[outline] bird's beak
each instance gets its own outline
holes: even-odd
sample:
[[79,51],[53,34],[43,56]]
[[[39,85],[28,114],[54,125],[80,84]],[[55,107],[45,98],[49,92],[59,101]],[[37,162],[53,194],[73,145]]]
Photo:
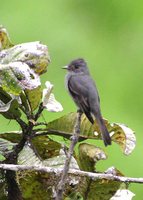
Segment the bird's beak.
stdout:
[[67,71],[68,67],[69,66],[63,66],[62,69],[66,69]]

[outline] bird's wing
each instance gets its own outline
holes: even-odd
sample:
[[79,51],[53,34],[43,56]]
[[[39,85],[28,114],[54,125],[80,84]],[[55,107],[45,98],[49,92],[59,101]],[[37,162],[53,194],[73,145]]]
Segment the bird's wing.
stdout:
[[72,97],[77,105],[81,110],[81,111],[85,113],[91,123],[94,123],[94,121],[91,115],[90,108],[89,99],[88,99],[90,87],[88,87],[92,84],[93,86],[93,81],[90,85],[89,81],[90,82],[93,80],[89,78],[91,77],[85,76],[81,75],[83,76],[72,76],[69,78],[68,85],[67,84],[68,88],[68,89]]

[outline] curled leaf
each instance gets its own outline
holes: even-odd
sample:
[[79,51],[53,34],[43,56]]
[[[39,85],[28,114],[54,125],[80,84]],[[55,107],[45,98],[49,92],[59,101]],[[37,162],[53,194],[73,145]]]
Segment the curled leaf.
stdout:
[[10,107],[9,108],[6,112],[2,112],[3,116],[8,119],[13,119],[20,118],[21,114],[20,110],[18,109],[19,107],[19,105],[16,99],[13,99],[10,103]]
[[45,106],[46,110],[48,110],[50,112],[59,112],[63,110],[63,108],[61,104],[56,100],[54,95],[55,94],[51,93],[49,98],[48,101],[48,102]]
[[43,106],[46,106],[48,102],[51,92],[53,88],[53,84],[52,84],[48,81],[47,80],[45,84],[46,86],[45,90],[44,88],[43,90],[43,94],[42,98]]
[[85,171],[89,171],[92,172],[95,170],[95,166],[97,162],[101,160],[105,160],[107,157],[105,153],[101,148],[97,147],[94,145],[89,144],[85,143],[81,143],[78,148],[79,150],[79,154],[80,168]]
[[136,138],[133,130],[126,126],[122,124],[114,123],[112,125],[111,123],[111,128],[112,132],[110,133],[112,136],[112,140],[118,144],[119,144],[123,151],[125,155],[129,155],[134,149],[136,145]]
[[11,103],[13,100],[11,100],[7,103],[5,105],[0,99],[0,113],[3,112],[7,112],[9,110]]
[[63,108],[61,104],[56,100],[54,94],[52,93],[51,92],[53,88],[53,85],[48,81],[44,84],[46,85],[46,89],[43,90],[43,95],[42,99],[43,105],[47,111],[48,110],[50,112],[59,112],[63,110]]

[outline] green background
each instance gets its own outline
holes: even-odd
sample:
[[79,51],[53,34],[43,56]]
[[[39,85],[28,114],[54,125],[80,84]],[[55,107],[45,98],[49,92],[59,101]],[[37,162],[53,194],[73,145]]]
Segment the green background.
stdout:
[[[98,165],[98,170],[105,170],[111,166],[115,166],[127,176],[136,177],[143,177],[143,96],[143,86],[142,82],[143,78],[143,1],[123,0],[70,0],[39,0],[41,1],[27,0],[22,1],[16,0],[0,0],[0,23],[6,27],[14,44],[39,40],[48,46],[52,61],[48,68],[48,72],[42,76],[42,82],[44,87],[44,81],[49,80],[54,84],[54,92],[57,98],[62,104],[65,110],[61,113],[48,113],[44,112],[44,118],[49,121],[77,109],[64,88],[64,80],[65,72],[60,68],[76,58],[81,57],[86,59],[93,77],[96,81],[100,95],[101,101],[101,107],[103,116],[111,122],[118,122],[126,124],[135,131],[137,139],[137,144],[135,149],[130,156],[123,155],[119,147],[115,144],[106,149],[109,156],[107,161],[101,161]],[[19,129],[15,122],[6,120],[0,116],[0,131],[13,130]],[[143,185],[137,184],[132,184],[130,190],[136,194],[135,200],[143,200]],[[103,146],[102,142],[98,143]]]

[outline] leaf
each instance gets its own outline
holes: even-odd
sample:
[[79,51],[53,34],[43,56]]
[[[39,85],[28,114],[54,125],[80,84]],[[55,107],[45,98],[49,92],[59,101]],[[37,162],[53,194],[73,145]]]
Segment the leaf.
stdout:
[[[66,157],[64,150],[62,149],[62,144],[58,142],[51,139],[46,135],[47,136],[38,136],[32,139],[32,143],[36,149],[37,152],[40,157],[44,161],[41,163],[45,166],[52,167],[56,168],[63,167],[65,163]],[[74,169],[79,169],[77,162],[73,156],[71,162],[70,167]],[[65,150],[66,152],[67,150],[67,149]]]
[[38,106],[41,99],[42,93],[41,95],[41,90],[40,86],[41,84],[39,76],[31,69],[30,69],[28,65],[27,65],[23,63],[18,62],[8,65],[0,65],[1,66],[0,71],[1,71],[0,78],[0,83],[4,94],[4,92],[5,92],[15,95],[20,95],[22,98],[22,102],[24,106],[26,105],[23,97],[24,93],[22,93],[22,90],[24,90],[26,95],[25,99],[27,98],[31,107],[32,111],[36,109]]
[[112,137],[111,137],[113,141],[117,143],[122,149],[125,155],[129,155],[134,149],[136,145],[136,138],[133,130],[132,130],[128,127],[127,126],[122,124],[114,123],[115,124],[111,124],[112,129],[111,127],[112,132],[111,133]]
[[[135,147],[136,139],[133,131],[129,128],[124,125],[116,123],[109,123],[109,121],[108,120],[104,120],[104,121],[111,136],[113,141],[118,143],[122,148],[123,152],[125,155],[129,155],[133,150]],[[53,134],[53,136],[55,131],[56,135],[60,135],[64,137],[69,138],[72,136],[76,118],[76,113],[70,113],[53,121],[48,123],[47,128],[47,130],[51,131]],[[94,125],[91,124],[84,114],[83,114],[81,118],[81,128],[80,132],[79,141],[81,141],[85,139],[102,139],[101,134],[99,131],[98,125],[96,121],[95,121]],[[121,136],[121,140],[120,138]]]
[[40,159],[36,154],[34,151],[31,143],[27,142],[22,150],[19,154],[18,159],[18,164],[25,165],[40,165],[41,167],[42,163]]
[[[47,128],[48,129],[58,131],[63,131],[64,133],[64,135],[62,136],[69,138],[72,136],[75,123],[76,119],[76,117],[77,113],[70,113],[53,121],[48,123]],[[92,139],[97,138],[95,139],[101,138],[99,134],[99,136],[94,135],[95,129],[95,128],[88,120],[84,114],[83,114],[81,118],[80,135],[79,140],[90,139]]]
[[14,95],[18,95],[20,94],[22,90],[27,89],[31,90],[36,88],[41,85],[39,77],[37,74],[35,74],[33,70],[29,68],[29,67],[27,64],[19,62],[15,62],[5,65],[1,64],[0,67],[0,84],[4,91],[5,91]]
[[61,148],[61,144],[59,142],[51,140],[47,135],[45,136],[39,136],[32,139],[32,142],[34,146],[36,149],[36,150],[39,155],[43,160],[57,156],[58,156]]
[[[80,192],[84,198],[84,200],[87,195],[88,199],[89,200],[102,200],[100,199],[105,200],[109,200],[120,187],[121,185],[121,183],[114,181],[108,181],[108,182],[100,180],[99,182],[99,180],[95,181],[89,181],[85,180],[87,181],[80,184],[80,188],[82,189],[79,189]],[[85,191],[81,192],[84,188],[84,187],[86,188]],[[84,183],[84,185],[82,184]],[[87,189],[88,187],[88,191]]]
[[19,105],[17,99],[12,99],[11,101],[6,104],[4,104],[1,100],[0,103],[0,112],[5,118],[10,119],[20,118],[21,114],[21,113],[18,108],[19,108]]
[[0,153],[0,162],[4,161],[5,159],[4,155],[3,157],[1,150]]
[[51,82],[47,81],[45,83],[46,88],[44,89],[43,90],[42,100],[44,107],[48,102],[48,100],[52,91],[53,87],[53,83],[52,85]]
[[53,85],[48,81],[46,81],[45,86],[46,84],[46,89],[43,89],[43,95],[42,99],[43,105],[47,111],[52,112],[59,112],[63,110],[63,108],[61,104],[56,100],[54,94],[52,93],[51,92],[53,88]]
[[24,171],[20,173],[18,171],[17,174],[17,182],[19,183],[21,191],[23,195],[23,199],[28,200],[51,200],[52,198],[52,190],[53,180],[51,176],[48,176],[50,175],[46,173],[42,173],[33,171]]
[[[52,121],[48,123],[47,128],[47,130],[51,129],[56,131],[56,130],[60,131],[64,131],[65,132],[64,137],[70,138],[72,135],[73,130],[76,118],[76,113],[71,113],[69,114],[64,116]],[[54,132],[53,133],[54,135]],[[59,135],[60,137],[60,134]]]
[[41,88],[40,86],[36,88],[31,90],[26,89],[25,92],[27,98],[30,105],[32,111],[34,111],[38,106],[41,100],[42,95]]
[[2,26],[0,26],[0,50],[5,49],[6,49],[13,46],[13,45],[10,40],[7,30]]
[[[38,154],[42,159],[43,161],[43,165],[45,166],[59,168],[59,167],[63,167],[65,163],[66,157],[64,150],[62,149],[62,145],[58,142],[51,139],[47,136],[39,136],[32,139],[32,142],[34,146],[35,147]],[[78,169],[80,169],[79,168],[76,161],[74,157],[73,156],[71,163],[71,168]]]
[[11,66],[12,68],[13,64],[9,66],[8,65],[4,65],[0,64],[0,85],[3,89],[3,90],[7,92],[15,95],[19,95],[21,93],[22,87],[19,83],[18,79],[15,76],[12,70],[11,71]]
[[[48,159],[43,161],[44,166],[52,167],[53,168],[63,168],[65,163],[66,157],[65,153],[62,148],[59,152],[59,155]],[[70,163],[70,168],[75,169],[79,169],[77,162],[73,156]]]
[[21,113],[18,108],[19,106],[19,105],[16,99],[13,99],[10,103],[10,107],[9,108],[6,112],[2,112],[3,116],[8,119],[13,119],[20,118],[21,114]]
[[8,64],[12,62],[19,62],[27,64],[29,67],[35,71],[35,73],[39,74],[39,75],[45,72],[46,72],[48,64],[50,63],[50,57],[49,55],[47,46],[42,44],[38,41],[36,42],[32,42],[19,44],[14,46],[14,47],[4,50],[0,52],[1,63],[6,64]]
[[0,138],[2,138],[11,142],[12,143],[18,143],[21,139],[22,135],[22,131],[10,131],[12,132],[8,132],[0,133]]
[[13,147],[17,144],[15,143],[13,143],[5,139],[0,138],[0,161],[4,160],[7,155],[11,152],[12,152]]
[[117,190],[116,194],[109,200],[130,200],[136,195],[129,190],[125,189],[120,189],[118,190]]
[[0,113],[5,112],[7,112],[9,110],[12,100],[10,101],[6,104],[4,104],[0,99]]
[[85,143],[80,143],[82,144],[79,144],[78,150],[79,152],[78,159],[80,163],[80,169],[85,171],[94,172],[95,170],[95,166],[98,161],[107,159],[107,157],[105,153],[101,148],[97,147],[94,145],[89,144]]
[[[86,196],[88,200],[107,200],[111,198],[116,192],[119,188],[125,189],[128,186],[124,183],[118,182],[119,181],[107,180],[103,180],[105,179],[99,180],[93,180],[87,178],[80,184],[78,192],[79,191],[82,194],[85,199]],[[122,173],[118,170],[115,168],[113,167],[106,170],[105,173],[109,173],[115,175],[122,175]],[[87,189],[88,187],[88,191]]]
[[52,112],[59,112],[63,111],[63,107],[62,106],[55,98],[54,94],[52,93],[51,93],[49,98],[47,104],[44,106],[47,111]]
[[19,110],[19,104],[21,104],[21,101],[19,96],[17,96],[11,95],[6,92],[0,87],[0,113],[5,117],[8,119],[13,119],[18,118],[22,115],[21,114]]
[[0,100],[4,103],[6,104],[7,103],[12,99],[11,95],[6,92],[0,87]]

